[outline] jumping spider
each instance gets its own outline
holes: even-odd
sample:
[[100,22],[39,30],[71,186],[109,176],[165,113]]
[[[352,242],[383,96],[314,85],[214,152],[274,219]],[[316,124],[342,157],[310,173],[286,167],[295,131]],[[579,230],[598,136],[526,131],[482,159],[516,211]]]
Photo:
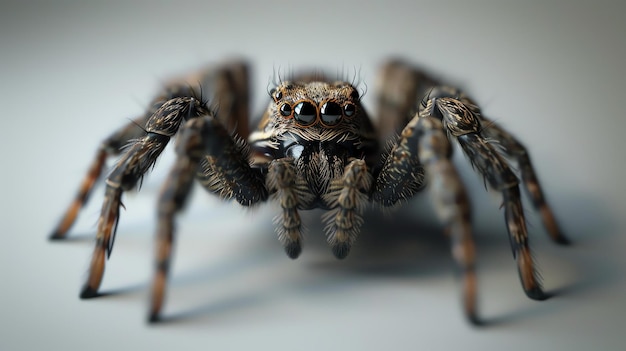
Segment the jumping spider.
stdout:
[[[288,256],[293,259],[299,257],[302,241],[300,211],[317,208],[325,209],[326,236],[334,254],[339,260],[346,257],[360,230],[363,209],[369,203],[390,207],[410,198],[424,187],[427,178],[437,213],[451,242],[452,255],[460,270],[465,314],[472,323],[480,323],[476,307],[475,253],[471,230],[470,206],[465,189],[451,161],[452,141],[456,141],[489,186],[502,194],[505,219],[522,286],[529,298],[539,300],[547,297],[541,288],[530,251],[519,186],[526,190],[554,241],[563,244],[569,242],[559,229],[543,194],[525,148],[505,130],[483,116],[478,106],[460,90],[439,84],[431,77],[398,59],[385,63],[380,74],[377,117],[378,127],[373,125],[362,104],[360,93],[352,83],[330,80],[321,75],[304,75],[289,81],[282,81],[270,91],[270,102],[256,129],[250,133],[248,126],[249,100],[247,66],[241,62],[225,64],[168,85],[142,116],[126,125],[103,141],[77,195],[52,235],[52,240],[65,238],[79,211],[83,207],[109,156],[122,154],[106,180],[106,192],[97,228],[96,242],[88,277],[80,295],[83,299],[97,296],[106,260],[111,252],[123,192],[136,188],[173,136],[177,136],[176,159],[159,197],[156,254],[156,272],[153,280],[149,321],[159,320],[170,261],[175,216],[182,209],[195,178],[207,190],[223,199],[234,199],[245,207],[271,199],[280,204],[281,212],[277,218],[277,232]],[[213,110],[197,94],[202,88],[220,108]],[[516,176],[506,158],[516,163],[520,178]]]

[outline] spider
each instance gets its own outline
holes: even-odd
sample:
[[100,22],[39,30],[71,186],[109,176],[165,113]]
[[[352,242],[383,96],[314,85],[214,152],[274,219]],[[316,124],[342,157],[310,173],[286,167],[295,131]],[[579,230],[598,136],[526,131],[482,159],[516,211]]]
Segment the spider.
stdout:
[[[301,252],[302,240],[300,211],[318,208],[328,211],[323,215],[327,240],[336,258],[343,259],[348,255],[363,222],[362,211],[370,203],[386,208],[401,204],[423,189],[427,183],[438,216],[450,241],[452,255],[460,273],[464,314],[474,324],[481,324],[476,304],[475,250],[471,232],[470,204],[463,184],[451,160],[453,142],[458,143],[470,162],[490,187],[502,195],[505,218],[513,254],[517,264],[523,289],[529,298],[540,301],[548,297],[541,287],[531,254],[519,188],[524,188],[530,196],[533,207],[538,210],[550,236],[556,243],[567,244],[568,240],[561,232],[545,199],[525,147],[500,126],[483,116],[477,104],[458,89],[438,83],[434,78],[402,60],[393,59],[384,64],[380,72],[376,127],[365,111],[358,88],[348,82],[331,80],[321,74],[301,75],[278,83],[269,91],[270,101],[256,129],[250,132],[248,118],[249,109],[248,70],[246,63],[237,61],[222,64],[166,85],[144,114],[119,129],[102,142],[76,196],[52,234],[50,239],[64,239],[111,156],[121,155],[106,179],[105,196],[98,222],[96,240],[88,276],[80,294],[81,299],[96,297],[103,277],[105,260],[111,255],[123,192],[138,187],[172,137],[176,137],[176,160],[169,173],[158,200],[158,221],[156,237],[156,268],[151,287],[150,322],[157,322],[161,317],[172,248],[176,215],[183,207],[195,179],[207,190],[223,199],[234,199],[243,206],[252,206],[271,199],[281,205],[276,224],[278,237],[289,257],[295,260]],[[211,108],[198,91],[207,91],[218,109]],[[510,162],[516,163],[519,176],[512,169]]]

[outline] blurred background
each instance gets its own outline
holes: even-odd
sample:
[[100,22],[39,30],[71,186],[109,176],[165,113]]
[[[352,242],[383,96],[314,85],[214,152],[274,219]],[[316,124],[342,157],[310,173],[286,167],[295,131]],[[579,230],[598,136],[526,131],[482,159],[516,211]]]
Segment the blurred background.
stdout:
[[[615,350],[623,348],[626,283],[625,220],[624,112],[626,69],[624,7],[620,2],[538,1],[384,1],[209,1],[5,2],[0,5],[0,99],[2,106],[1,212],[4,231],[0,252],[0,350],[214,349],[282,350],[287,349],[368,350],[528,349]],[[100,141],[116,128],[141,112],[165,79],[232,57],[247,57],[254,67],[254,109],[262,110],[273,72],[311,67],[337,72],[355,72],[369,91],[365,102],[372,106],[377,66],[390,55],[403,57],[464,88],[483,108],[484,113],[515,133],[529,148],[544,189],[565,231],[576,243],[567,249],[552,244],[533,209],[527,208],[532,244],[547,290],[558,296],[542,303],[528,300],[521,289],[507,239],[498,197],[485,192],[482,181],[458,152],[455,159],[472,194],[478,257],[481,313],[490,324],[485,328],[473,328],[464,321],[447,243],[424,194],[388,217],[369,212],[359,241],[346,261],[336,261],[325,245],[317,211],[306,215],[308,231],[303,255],[294,263],[285,256],[273,232],[272,216],[277,212],[270,204],[250,212],[197,191],[180,221],[174,265],[164,313],[168,322],[152,327],[145,323],[151,269],[156,195],[173,157],[169,148],[138,194],[126,195],[115,249],[108,263],[102,289],[108,296],[87,301],[77,299],[90,259],[103,187],[99,187],[65,243],[49,243],[47,237],[74,194]]]

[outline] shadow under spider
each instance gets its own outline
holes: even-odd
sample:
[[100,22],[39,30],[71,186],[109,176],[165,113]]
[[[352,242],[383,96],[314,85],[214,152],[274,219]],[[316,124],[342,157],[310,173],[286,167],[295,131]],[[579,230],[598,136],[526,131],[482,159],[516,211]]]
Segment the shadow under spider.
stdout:
[[[325,241],[323,227],[319,217],[322,211],[302,212],[303,220],[307,227],[303,256],[298,262],[291,262],[284,256],[272,230],[271,219],[262,225],[257,236],[242,243],[240,254],[225,262],[209,267],[203,267],[172,276],[168,291],[184,285],[197,285],[200,281],[218,285],[222,279],[250,272],[256,267],[266,266],[278,263],[282,265],[299,264],[312,273],[313,279],[280,280],[280,286],[264,287],[244,291],[226,297],[208,298],[209,302],[186,309],[163,313],[160,323],[203,323],[219,319],[216,315],[227,314],[275,301],[292,293],[347,290],[354,289],[355,279],[344,279],[349,276],[362,280],[396,277],[412,282],[414,277],[422,277],[431,275],[450,274],[454,271],[454,263],[451,257],[449,241],[443,234],[442,227],[428,210],[423,211],[424,204],[413,202],[387,215],[375,210],[364,213],[365,221],[361,233],[350,254],[345,260],[336,260]],[[586,204],[584,209],[568,209],[581,214],[578,219],[586,225],[573,224],[576,232],[570,232],[566,221],[562,221],[565,231],[573,240],[572,247],[557,247],[548,240],[544,230],[538,222],[529,227],[532,242],[539,242],[543,251],[550,251],[563,256],[562,261],[576,273],[574,277],[546,292],[553,297],[578,294],[589,289],[596,289],[617,280],[609,258],[599,261],[584,255],[593,243],[584,239],[586,233],[595,231],[610,232],[612,223],[600,207],[589,206],[590,201],[567,201],[568,206],[577,206],[582,203]],[[510,255],[509,243],[501,212],[493,211],[493,220],[499,224],[493,229],[475,228],[474,235],[477,253],[479,284],[482,276],[489,274],[482,268],[495,265],[489,260],[505,251],[508,260],[502,264],[508,265],[512,274],[517,271],[514,260]],[[552,313],[567,307],[563,304],[541,302],[531,305],[482,316],[483,325],[498,327]],[[147,283],[126,288],[104,291],[97,296],[108,297],[130,293],[149,288]],[[93,240],[90,235],[70,236],[75,241]],[[490,294],[479,287],[480,296]],[[520,286],[519,300],[525,298]],[[482,299],[486,305],[489,299]],[[566,214],[567,209],[560,209]]]
[[[187,273],[173,279],[172,290],[177,285],[210,280],[217,284],[221,277],[246,272],[256,266],[283,259],[280,265],[299,264],[310,272],[311,276],[293,281],[281,280],[281,285],[267,288],[252,289],[214,300],[206,304],[171,313],[164,313],[159,322],[172,323],[183,323],[208,319],[220,319],[214,315],[229,313],[283,298],[285,294],[327,292],[355,289],[355,284],[368,280],[395,277],[412,282],[411,278],[453,273],[455,267],[450,252],[449,240],[443,235],[441,226],[434,220],[424,220],[415,216],[415,207],[407,206],[387,215],[375,210],[364,213],[365,222],[357,241],[346,259],[338,260],[334,258],[324,236],[323,225],[319,219],[321,211],[302,212],[302,217],[307,228],[302,257],[298,262],[291,262],[275,251],[281,247],[274,235],[260,235],[245,247],[240,256],[233,258],[231,263]],[[484,255],[491,250],[508,250],[508,239],[495,233],[482,233],[476,236],[476,245]],[[515,264],[511,258],[511,268],[515,269]],[[463,312],[459,311],[460,319]]]

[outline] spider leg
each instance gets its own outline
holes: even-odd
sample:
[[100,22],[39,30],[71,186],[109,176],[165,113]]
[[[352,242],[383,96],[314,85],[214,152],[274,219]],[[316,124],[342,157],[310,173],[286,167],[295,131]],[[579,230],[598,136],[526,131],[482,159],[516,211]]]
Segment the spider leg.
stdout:
[[492,188],[502,193],[503,199],[503,206],[505,210],[505,218],[514,257],[517,262],[523,288],[529,299],[542,300],[548,297],[542,290],[538,276],[536,272],[528,242],[528,235],[520,195],[518,179],[504,159],[481,134],[480,113],[475,105],[469,105],[467,100],[462,97],[442,94],[435,94],[427,103],[419,115],[426,116],[432,116],[441,120],[449,135],[456,139],[473,165],[485,178]]
[[264,178],[260,169],[251,167],[249,162],[250,152],[249,146],[245,140],[236,136],[232,137],[223,129],[216,129],[210,136],[216,138],[213,134],[219,134],[219,140],[225,140],[219,153],[208,154],[202,157],[196,177],[201,185],[208,191],[215,194],[224,200],[234,199],[244,206],[249,206],[260,201],[264,201],[268,197],[264,182]]
[[170,99],[166,102],[151,116],[146,124],[144,136],[133,141],[128,147],[106,180],[106,186],[105,197],[98,222],[96,238],[96,245],[91,261],[88,279],[81,292],[81,298],[95,297],[103,276],[105,258],[110,255],[114,239],[115,229],[119,216],[119,209],[121,205],[121,196],[123,192],[133,189],[140,182],[145,173],[152,167],[172,136],[177,132],[182,120],[192,118],[210,113],[205,105],[192,97]]
[[57,240],[66,238],[68,231],[74,223],[80,210],[87,202],[93,188],[96,182],[100,177],[108,157],[116,155],[120,153],[123,146],[130,140],[140,137],[145,132],[137,126],[143,126],[151,115],[147,114],[128,123],[120,129],[115,132],[103,141],[98,149],[94,158],[87,172],[80,185],[79,189],[70,205],[62,216],[60,221],[53,231],[49,238],[52,240]]
[[430,181],[430,189],[439,217],[446,227],[446,233],[451,241],[452,255],[460,271],[463,289],[463,301],[466,318],[475,324],[481,324],[477,314],[476,302],[477,290],[475,267],[475,247],[472,235],[471,224],[471,213],[469,201],[463,184],[451,160],[452,148],[447,138],[441,122],[436,119],[427,117],[422,117],[417,120],[416,129],[416,135],[419,139],[419,158],[423,162]]
[[546,201],[542,190],[531,162],[530,157],[525,147],[515,138],[509,133],[494,122],[490,121],[483,117],[485,127],[482,132],[486,137],[498,141],[504,148],[506,154],[516,161],[521,172],[522,184],[526,191],[530,196],[533,205],[541,214],[544,225],[553,241],[565,245],[571,242],[561,231],[553,213]]
[[209,67],[191,76],[184,79],[185,82],[191,83],[197,93],[210,92],[212,98],[211,102],[215,107],[215,118],[230,132],[232,132],[242,138],[247,139],[249,132],[249,103],[250,99],[249,88],[249,71],[246,63],[238,60],[223,63],[216,67]]
[[145,132],[143,128],[156,111],[162,106],[164,102],[177,97],[194,96],[195,94],[192,87],[180,82],[170,82],[161,93],[154,98],[146,112],[141,116],[129,122],[102,141],[91,164],[87,173],[84,178],[74,199],[62,217],[59,223],[50,236],[50,240],[57,240],[66,238],[68,231],[74,223],[80,210],[85,206],[96,182],[100,177],[105,166],[107,159],[112,156],[116,156],[123,152],[125,147],[131,142],[136,139],[144,136]]
[[402,200],[407,200],[424,187],[425,183],[425,171],[421,163],[417,153],[417,144],[413,136],[415,132],[415,125],[416,121],[411,121],[403,131],[402,134],[392,146],[389,152],[383,156],[383,162],[377,175],[371,196],[373,201],[380,204],[384,207],[392,207]]
[[451,161],[451,147],[442,125],[438,120],[426,117],[422,118],[416,115],[419,105],[418,98],[429,94],[436,81],[433,78],[402,61],[393,60],[384,65],[379,79],[380,85],[378,101],[378,109],[380,137],[385,140],[395,137],[395,141],[384,155],[377,173],[371,196],[373,201],[387,208],[396,205],[399,201],[408,200],[425,186],[425,174],[430,176],[430,190],[440,220],[444,223],[446,232],[451,241],[451,252],[461,275],[463,304],[466,317],[474,324],[480,324],[476,305],[477,287],[475,269],[475,249],[471,231],[470,205],[464,187],[458,174]]
[[194,173],[199,163],[198,161],[184,155],[180,155],[169,174],[168,179],[162,191],[159,199],[156,250],[156,272],[153,279],[151,291],[152,291],[149,320],[150,322],[154,322],[158,320],[161,308],[164,298],[167,276],[170,266],[170,259],[172,250],[174,235],[174,215],[183,208],[187,196],[191,189]]
[[[382,162],[375,170],[376,181],[372,190],[372,200],[386,207],[394,206],[398,201],[409,199],[425,185],[424,178],[424,170],[417,156],[417,143],[412,138],[414,131],[414,125],[406,129],[407,125],[416,113],[419,105],[418,97],[423,96],[434,83],[432,78],[417,70],[412,65],[397,59],[386,62],[382,67],[378,80],[378,123],[379,139],[383,141],[392,140],[392,142],[381,156]],[[398,134],[402,131],[402,135]]]
[[[150,106],[143,115],[131,121],[102,141],[88,170],[79,187],[78,191],[49,238],[53,241],[66,238],[80,211],[87,202],[95,184],[100,177],[109,157],[119,155],[130,142],[145,135],[143,128],[156,111],[167,101],[179,97],[196,96],[205,89],[214,93],[215,99],[214,103],[219,107],[215,117],[230,130],[235,130],[239,136],[246,138],[249,132],[248,121],[249,96],[248,91],[248,69],[246,63],[239,61],[234,61],[217,67],[210,67],[186,77],[168,82],[160,93],[151,101]],[[201,100],[202,96],[197,97]]]
[[267,181],[267,187],[282,208],[282,213],[275,218],[276,226],[278,237],[282,244],[288,256],[293,259],[297,258],[301,254],[302,234],[301,235],[302,226],[301,219],[297,207],[299,202],[298,198],[298,194],[303,192],[298,190],[298,183],[296,167],[292,159],[284,158],[271,161],[268,168]]
[[369,172],[365,161],[361,159],[354,159],[346,166],[342,177],[333,181],[330,186],[330,192],[325,196],[325,200],[334,208],[325,214],[324,218],[327,223],[326,229],[328,241],[332,247],[333,253],[337,258],[342,259],[347,256],[353,243],[356,239],[363,221],[361,215],[368,200],[367,194],[370,190],[372,182],[372,178]]
[[435,118],[415,116],[403,130],[377,178],[372,195],[373,200],[384,206],[392,206],[399,200],[406,200],[423,186],[425,174],[428,175],[430,184],[429,188],[439,218],[445,226],[445,231],[451,242],[451,252],[460,273],[462,285],[462,297],[465,314],[469,321],[475,324],[480,324],[476,307],[477,286],[475,268],[475,248],[471,228],[471,214],[469,201],[463,184],[451,160],[452,149],[441,122]]
[[[174,217],[183,207],[191,188],[192,182],[195,176],[207,190],[217,194],[224,199],[234,198],[242,205],[249,206],[267,199],[267,192],[263,175],[260,169],[250,167],[247,154],[240,141],[232,138],[223,125],[212,116],[189,120],[182,128],[177,141],[177,160],[172,168],[161,192],[158,208],[158,224],[156,248],[156,270],[152,286],[152,297],[149,318],[150,323],[158,321],[163,304],[174,236]],[[212,180],[219,179],[222,183],[216,186]]]
[[424,72],[417,70],[413,65],[398,59],[393,59],[384,63],[381,69],[378,77],[377,102],[377,129],[380,140],[389,140],[397,136],[415,114],[421,98],[426,95],[431,87],[435,85],[435,80]]

